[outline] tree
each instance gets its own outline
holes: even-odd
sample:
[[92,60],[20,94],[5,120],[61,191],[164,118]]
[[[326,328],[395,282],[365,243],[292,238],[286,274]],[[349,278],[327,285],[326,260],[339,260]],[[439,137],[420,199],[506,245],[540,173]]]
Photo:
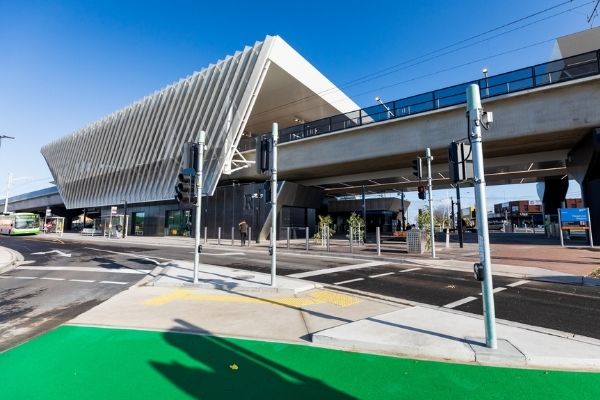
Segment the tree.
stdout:
[[326,230],[328,230],[329,238],[330,238],[335,234],[335,230],[331,229],[332,222],[332,217],[329,215],[319,215],[318,231],[314,234],[313,238],[318,241],[319,240],[323,241],[327,235]]
[[365,222],[363,218],[353,212],[350,216],[346,222],[348,227],[348,232],[346,236],[348,238],[350,238],[350,228],[352,228],[353,235],[352,239],[357,239],[364,242],[365,232]]

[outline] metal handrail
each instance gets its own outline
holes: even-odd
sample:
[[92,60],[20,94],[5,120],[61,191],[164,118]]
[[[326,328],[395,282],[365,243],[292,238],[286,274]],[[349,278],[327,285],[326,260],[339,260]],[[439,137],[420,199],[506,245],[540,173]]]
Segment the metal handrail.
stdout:
[[[589,52],[527,67],[487,77],[408,97],[313,121],[280,129],[279,134],[279,144],[302,139],[318,135],[339,131],[382,121],[402,118],[433,110],[442,109],[456,105],[466,103],[466,87],[474,83],[479,85],[481,98],[485,99],[539,87],[547,86],[600,74],[600,49]],[[239,142],[238,151],[246,151],[255,149],[256,145],[255,138],[245,138]]]

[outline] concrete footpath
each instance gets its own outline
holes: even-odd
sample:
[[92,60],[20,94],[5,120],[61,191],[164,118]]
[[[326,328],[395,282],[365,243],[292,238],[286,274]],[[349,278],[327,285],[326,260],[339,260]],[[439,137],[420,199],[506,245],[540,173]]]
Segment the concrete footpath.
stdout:
[[198,333],[222,336],[308,344],[348,350],[415,358],[490,365],[567,370],[585,370],[600,371],[600,340],[570,335],[566,333],[504,321],[497,321],[498,349],[492,350],[485,347],[484,321],[478,316],[431,306],[376,300],[327,288],[319,288],[315,284],[294,279],[278,277],[276,288],[271,288],[269,275],[221,267],[201,265],[198,286],[191,284],[193,267],[191,263],[178,263],[170,266],[153,280],[127,290],[71,321],[75,325],[128,328],[134,329],[189,332],[189,326],[193,326]]

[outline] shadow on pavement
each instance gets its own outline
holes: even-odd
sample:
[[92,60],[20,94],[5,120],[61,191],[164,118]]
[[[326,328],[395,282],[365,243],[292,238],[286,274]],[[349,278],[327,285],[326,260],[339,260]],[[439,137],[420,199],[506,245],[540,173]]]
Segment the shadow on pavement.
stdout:
[[[163,334],[166,342],[185,353],[193,362],[189,362],[185,365],[178,361],[167,363],[151,361],[150,365],[183,391],[194,398],[211,399],[225,399],[229,398],[256,399],[353,399],[354,398],[331,387],[319,380],[309,377],[250,350],[253,346],[262,347],[262,342],[249,341],[247,347],[238,346],[235,341],[212,336],[208,336],[209,332],[184,320],[176,319],[177,326],[170,331]],[[191,335],[181,333],[196,333]]]

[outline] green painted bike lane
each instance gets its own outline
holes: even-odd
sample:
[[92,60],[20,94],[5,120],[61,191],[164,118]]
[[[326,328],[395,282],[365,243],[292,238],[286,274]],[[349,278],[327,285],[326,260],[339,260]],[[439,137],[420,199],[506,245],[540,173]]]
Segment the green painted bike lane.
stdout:
[[0,355],[0,399],[171,399],[188,398],[211,399],[533,399],[600,399],[600,374],[488,367],[416,360],[334,350],[309,346],[227,338],[194,334],[69,326],[63,326]]

